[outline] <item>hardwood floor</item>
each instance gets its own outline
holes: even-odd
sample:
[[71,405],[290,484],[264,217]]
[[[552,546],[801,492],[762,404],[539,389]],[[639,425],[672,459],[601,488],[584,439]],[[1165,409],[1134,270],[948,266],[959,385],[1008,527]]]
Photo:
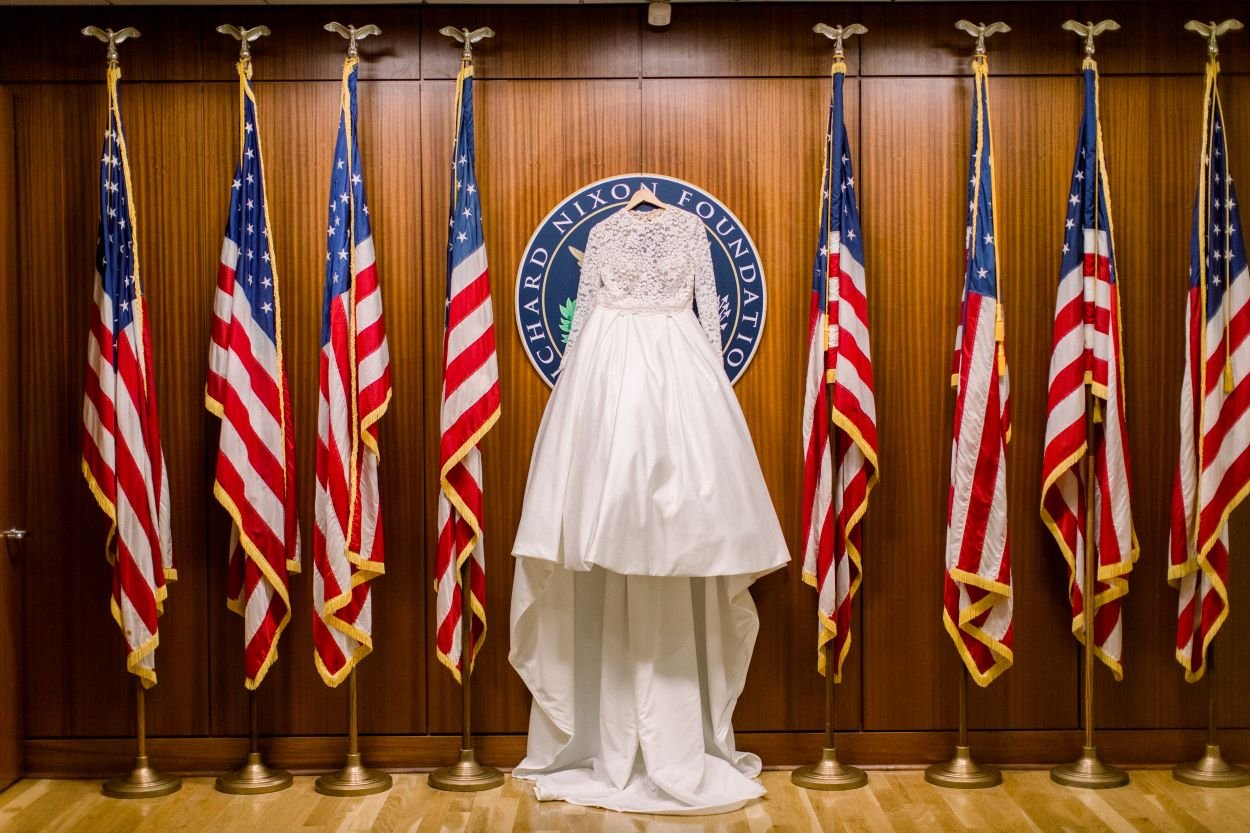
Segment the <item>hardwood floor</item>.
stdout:
[[8,833],[162,833],[237,833],[298,831],[302,833],[354,833],[365,830],[392,833],[544,833],[564,830],[579,833],[765,833],[903,831],[918,833],[961,831],[1050,833],[1054,831],[1110,831],[1114,833],[1210,831],[1220,833],[1250,830],[1250,789],[1218,790],[1188,787],[1173,781],[1168,771],[1133,771],[1130,787],[1105,791],[1070,790],[1051,783],[1046,771],[1008,771],[1002,787],[972,792],[942,790],[926,785],[920,771],[872,771],[867,789],[844,793],[815,793],[794,788],[784,770],[763,773],[768,796],[737,812],[720,816],[670,817],[618,814],[555,802],[535,802],[530,784],[509,779],[501,789],[475,794],[445,793],[430,789],[423,774],[397,774],[391,792],[360,799],[324,798],[313,791],[313,777],[298,777],[293,788],[271,796],[241,797],[217,794],[210,778],[187,778],[180,793],[164,798],[130,802],[103,798],[97,781],[26,780],[0,794],[0,831]]

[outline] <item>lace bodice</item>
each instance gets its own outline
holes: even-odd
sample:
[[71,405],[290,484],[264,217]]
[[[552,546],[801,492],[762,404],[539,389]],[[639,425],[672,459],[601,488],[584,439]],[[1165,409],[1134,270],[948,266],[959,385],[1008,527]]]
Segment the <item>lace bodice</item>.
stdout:
[[699,321],[711,345],[718,355],[721,351],[719,306],[708,238],[702,221],[690,212],[671,206],[664,209],[620,211],[595,226],[589,234],[583,259],[576,303],[565,351],[566,357],[570,355],[579,332],[595,307],[644,312],[682,311],[690,309],[692,298],[696,302]]

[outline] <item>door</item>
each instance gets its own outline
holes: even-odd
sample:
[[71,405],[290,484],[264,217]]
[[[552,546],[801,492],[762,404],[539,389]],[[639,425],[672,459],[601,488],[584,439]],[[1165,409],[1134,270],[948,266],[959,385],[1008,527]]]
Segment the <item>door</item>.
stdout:
[[[21,672],[20,641],[21,631],[20,560],[23,554],[22,509],[18,481],[21,474],[19,435],[20,415],[19,353],[18,326],[0,327],[0,790],[21,776],[22,758],[22,727],[20,694]],[[8,88],[0,87],[0,238],[10,242],[0,247],[0,297],[11,299],[10,309],[20,310],[17,276],[17,253],[16,180],[13,99]]]

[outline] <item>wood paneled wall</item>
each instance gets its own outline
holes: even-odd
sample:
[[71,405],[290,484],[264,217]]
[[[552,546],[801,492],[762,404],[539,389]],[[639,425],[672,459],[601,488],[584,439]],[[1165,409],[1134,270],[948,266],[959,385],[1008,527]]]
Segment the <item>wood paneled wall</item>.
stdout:
[[[871,33],[849,45],[848,113],[865,226],[883,471],[867,517],[865,576],[837,718],[858,761],[917,761],[944,756],[955,720],[957,659],[939,617],[953,395],[946,381],[960,291],[972,43],[951,26],[958,17],[1001,17],[1015,30],[990,42],[1002,270],[1016,429],[1009,460],[1017,644],[1015,668],[971,699],[971,723],[991,756],[1039,762],[1069,757],[1079,724],[1078,649],[1069,633],[1064,565],[1037,514],[1051,319],[1070,163],[1080,115],[1080,43],[1058,27],[1067,18],[1119,17],[1125,29],[1100,41],[1103,117],[1123,290],[1135,517],[1143,549],[1126,604],[1126,680],[1098,675],[1098,725],[1130,731],[1116,749],[1127,759],[1157,762],[1198,751],[1207,687],[1185,684],[1171,651],[1176,594],[1165,584],[1167,510],[1175,461],[1190,209],[1196,169],[1204,47],[1180,27],[1189,16],[1222,19],[1235,3],[1105,4],[1015,4],[677,5],[669,29],[649,29],[642,6],[350,8],[349,21],[380,23],[385,36],[362,43],[361,140],[395,373],[395,398],[380,428],[388,574],[376,583],[376,652],[361,665],[362,731],[390,739],[371,747],[391,764],[428,765],[450,753],[451,739],[403,740],[457,732],[459,690],[433,657],[431,596],[447,181],[457,51],[436,32],[443,25],[492,25],[499,35],[478,49],[478,170],[498,321],[504,417],[484,443],[490,632],[477,672],[475,728],[491,736],[525,733],[529,697],[506,661],[513,540],[531,447],[549,391],[527,362],[513,325],[514,274],[526,240],[549,208],[579,185],[614,174],[647,170],[691,180],[716,195],[742,219],[762,253],[771,310],[757,359],[736,387],[793,554],[800,553],[802,371],[831,47],[809,30],[814,22],[864,21]],[[275,34],[255,46],[255,76],[296,414],[304,539],[309,547],[324,214],[343,43],[319,27],[342,10],[254,7],[10,10],[7,18],[31,33],[23,49],[0,52],[0,81],[12,90],[16,140],[20,327],[27,373],[22,404],[29,539],[24,567],[25,727],[30,768],[89,771],[85,750],[123,749],[83,739],[126,737],[134,728],[121,642],[108,615],[103,521],[80,478],[77,455],[104,98],[102,47],[76,35],[82,25],[137,25],[144,37],[124,45],[122,103],[137,196],[141,256],[153,323],[160,406],[172,485],[178,581],[162,623],[150,730],[196,761],[228,761],[246,727],[239,620],[224,609],[226,517],[210,496],[217,423],[201,406],[210,309],[237,130],[234,42],[212,31],[222,21],[269,25]],[[814,594],[801,583],[798,563],[759,582],[754,592],[763,622],[754,663],[734,721],[745,745],[782,764],[809,754],[821,722],[821,684],[814,670]],[[310,567],[294,583],[295,617],[259,699],[266,734],[330,736],[345,731],[345,692],[326,689],[312,668]],[[1233,611],[1218,642],[1222,723],[1250,728],[1250,641],[1250,580],[1240,562],[1250,529],[1244,513],[1233,520]],[[1223,91],[1233,148],[1250,158],[1250,43],[1236,34],[1225,39]],[[292,762],[323,766],[340,753],[333,740],[275,741]],[[498,762],[514,763],[522,746],[514,738],[485,739]],[[1250,733],[1239,732],[1234,750],[1250,756]]]
[[[0,642],[0,789],[14,781],[22,773],[22,694],[19,670],[22,664],[21,630],[22,601],[19,560],[24,549],[20,541],[5,540],[0,545]],[[0,471],[18,472],[22,467],[22,445],[20,439],[21,351],[16,332],[11,329],[5,332],[0,355]],[[12,97],[8,90],[0,89],[0,193],[15,194],[17,181],[14,154]],[[22,520],[22,489],[15,476],[0,479],[0,529],[10,529]],[[17,293],[18,282],[16,247],[8,246],[0,256],[0,292],[10,297]],[[12,229],[16,223],[16,200],[4,200],[0,205],[0,228]]]

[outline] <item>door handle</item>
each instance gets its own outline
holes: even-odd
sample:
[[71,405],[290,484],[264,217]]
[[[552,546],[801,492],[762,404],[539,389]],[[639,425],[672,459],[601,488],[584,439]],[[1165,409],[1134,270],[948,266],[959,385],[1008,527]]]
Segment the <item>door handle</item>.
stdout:
[[1,538],[7,541],[20,541],[24,540],[28,533],[25,529],[12,528],[0,531],[0,538]]

